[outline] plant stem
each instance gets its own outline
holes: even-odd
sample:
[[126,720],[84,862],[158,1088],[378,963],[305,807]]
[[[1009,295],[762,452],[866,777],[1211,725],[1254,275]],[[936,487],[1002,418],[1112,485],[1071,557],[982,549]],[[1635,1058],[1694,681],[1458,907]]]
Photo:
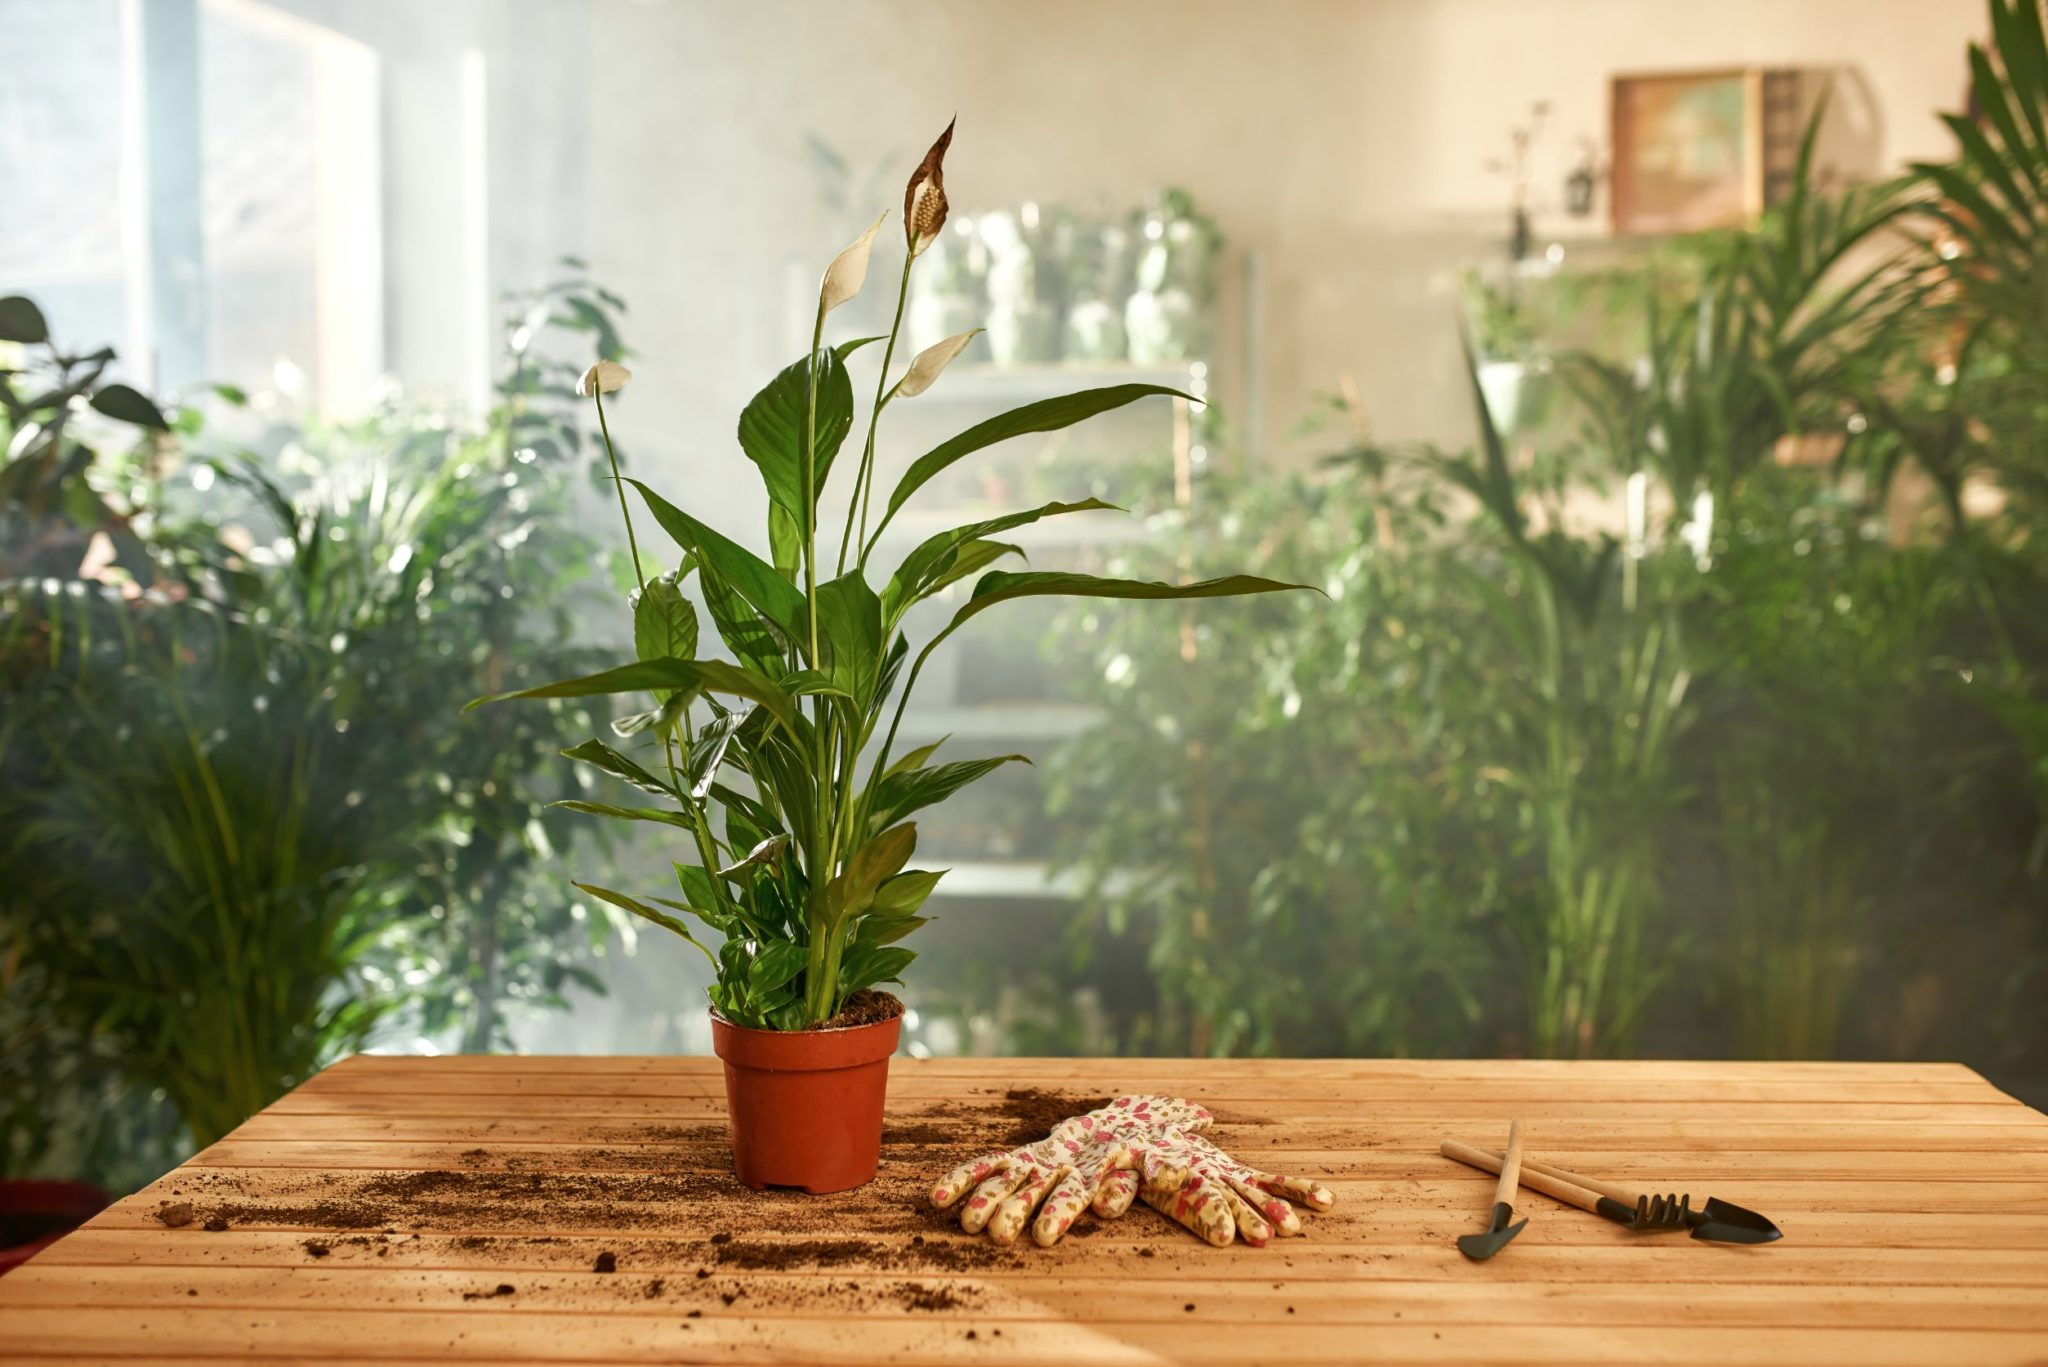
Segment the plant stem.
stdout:
[[[885,388],[895,346],[898,340],[907,298],[907,290],[915,255],[906,254],[894,315],[877,381],[863,453],[847,514],[847,523],[839,553],[839,572],[843,574],[849,544],[853,541],[855,511],[858,506],[860,543],[864,545],[867,533],[868,494],[871,488],[879,418],[889,392]],[[865,569],[866,553],[864,548],[856,563],[860,569]]]
[[626,529],[636,579],[641,591],[645,592],[645,582],[635,536],[614,447],[608,429],[601,389],[593,385],[593,397],[599,418],[601,433],[613,474],[614,483]]

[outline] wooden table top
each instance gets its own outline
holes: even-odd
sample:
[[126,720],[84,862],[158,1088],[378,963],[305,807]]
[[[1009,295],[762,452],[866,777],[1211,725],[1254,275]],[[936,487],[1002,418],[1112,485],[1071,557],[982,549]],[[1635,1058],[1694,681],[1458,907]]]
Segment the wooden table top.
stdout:
[[[972,1059],[893,1062],[883,1169],[868,1188],[832,1197],[746,1192],[729,1176],[719,1064],[707,1058],[359,1057],[330,1068],[188,1163],[0,1280],[0,1361],[1108,1363],[1219,1362],[1836,1362],[1854,1364],[2048,1361],[2048,1121],[1958,1065]],[[1212,1107],[1219,1144],[1259,1166],[1321,1177],[1339,1199],[1301,1238],[1214,1250],[1141,1204],[1117,1222],[1084,1219],[1056,1249],[994,1247],[935,1218],[921,1199],[938,1174],[1043,1117],[1128,1091],[1177,1092]],[[1630,1232],[1524,1191],[1530,1226],[1491,1263],[1465,1262],[1452,1240],[1483,1225],[1494,1180],[1438,1157],[1443,1136],[1497,1148],[1511,1116],[1526,1120],[1528,1153],[1593,1175],[1723,1197],[1773,1216],[1784,1241],[1743,1249]],[[192,1223],[166,1228],[165,1203],[190,1203]]]

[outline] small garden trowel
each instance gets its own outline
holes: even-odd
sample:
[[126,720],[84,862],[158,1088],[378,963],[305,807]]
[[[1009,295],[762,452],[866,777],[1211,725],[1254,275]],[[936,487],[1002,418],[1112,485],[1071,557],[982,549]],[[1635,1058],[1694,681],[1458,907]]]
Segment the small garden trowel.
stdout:
[[1527,1219],[1511,1224],[1514,1215],[1513,1200],[1520,1181],[1522,1125],[1518,1120],[1511,1122],[1508,1145],[1501,1167],[1488,1227],[1485,1231],[1458,1237],[1457,1244],[1462,1254],[1475,1261],[1486,1261],[1514,1239],[1526,1225]]

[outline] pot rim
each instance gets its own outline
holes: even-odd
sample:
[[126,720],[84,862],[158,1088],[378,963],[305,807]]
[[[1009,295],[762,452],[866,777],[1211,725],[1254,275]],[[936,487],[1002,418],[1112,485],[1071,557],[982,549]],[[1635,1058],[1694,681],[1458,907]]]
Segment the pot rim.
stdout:
[[883,1020],[847,1026],[814,1029],[780,1030],[742,1026],[725,1017],[715,1006],[707,1006],[707,1013],[714,1022],[729,1030],[783,1039],[824,1038],[883,1028],[901,1023],[908,1010],[907,1005],[896,1014]]

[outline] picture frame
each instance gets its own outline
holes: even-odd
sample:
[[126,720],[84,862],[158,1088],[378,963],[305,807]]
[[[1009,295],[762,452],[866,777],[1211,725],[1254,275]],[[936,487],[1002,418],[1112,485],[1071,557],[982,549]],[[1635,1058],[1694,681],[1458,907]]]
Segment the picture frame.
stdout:
[[1663,235],[1752,225],[1788,184],[1799,137],[1799,86],[1796,72],[1745,67],[1615,75],[1610,82],[1611,224],[1616,235]]

